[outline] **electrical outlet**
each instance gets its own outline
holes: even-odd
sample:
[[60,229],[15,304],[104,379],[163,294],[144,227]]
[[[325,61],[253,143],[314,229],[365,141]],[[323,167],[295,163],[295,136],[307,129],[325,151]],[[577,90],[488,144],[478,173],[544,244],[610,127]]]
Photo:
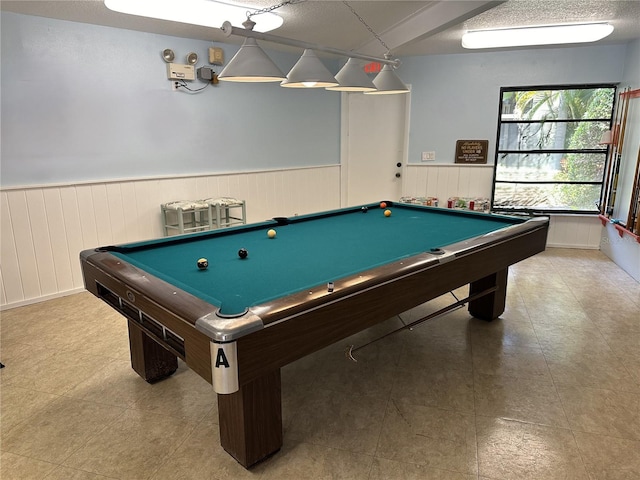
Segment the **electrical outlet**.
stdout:
[[178,91],[179,89],[179,82],[174,80],[173,80],[169,83],[171,83],[171,90],[174,91]]
[[434,161],[435,159],[435,151],[424,151],[426,152],[422,152],[421,160],[424,162],[427,161]]

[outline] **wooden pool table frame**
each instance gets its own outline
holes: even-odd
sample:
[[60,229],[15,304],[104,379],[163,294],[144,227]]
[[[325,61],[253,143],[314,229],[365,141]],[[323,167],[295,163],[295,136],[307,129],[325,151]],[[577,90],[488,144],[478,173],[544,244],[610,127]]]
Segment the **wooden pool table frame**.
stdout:
[[545,250],[549,221],[547,217],[535,217],[523,223],[447,247],[438,252],[426,252],[336,281],[332,293],[324,285],[251,308],[245,319],[239,319],[240,328],[235,328],[231,319],[223,324],[207,321],[215,316],[216,307],[177,288],[139,269],[102,249],[88,250],[80,254],[86,288],[128,318],[132,368],[145,380],[152,383],[171,375],[177,368],[177,358],[181,358],[187,365],[205,380],[212,384],[213,347],[221,343],[236,342],[238,391],[228,394],[218,394],[218,405],[221,446],[241,464],[247,468],[277,452],[283,444],[280,368],[320,349],[466,284],[470,284],[470,295],[496,287],[491,293],[469,303],[469,311],[474,317],[491,320],[502,314],[505,307],[508,266]]

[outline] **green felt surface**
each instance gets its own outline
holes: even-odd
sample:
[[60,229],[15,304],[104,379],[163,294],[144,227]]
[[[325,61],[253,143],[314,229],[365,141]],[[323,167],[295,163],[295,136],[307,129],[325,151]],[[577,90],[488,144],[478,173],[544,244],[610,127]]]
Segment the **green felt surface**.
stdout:
[[[162,279],[231,313],[353,274],[394,261],[481,235],[521,222],[520,219],[396,204],[391,208],[392,216],[384,217],[382,209],[371,205],[368,212],[336,210],[324,218],[313,215],[292,218],[292,224],[277,226],[272,222],[209,232],[178,240],[170,238],[115,248],[113,253],[128,262]],[[201,257],[208,258],[209,269],[199,271],[196,262]],[[248,259],[240,259],[237,252],[241,247],[249,250]],[[266,231],[273,227],[277,232],[276,238],[268,239]]]

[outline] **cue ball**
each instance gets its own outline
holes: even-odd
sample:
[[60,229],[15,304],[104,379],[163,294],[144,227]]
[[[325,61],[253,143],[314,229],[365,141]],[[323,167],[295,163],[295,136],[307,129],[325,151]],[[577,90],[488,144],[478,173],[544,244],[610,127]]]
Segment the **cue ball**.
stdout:
[[276,231],[273,229],[269,229],[267,232],[267,236],[272,239],[276,237]]
[[208,260],[205,258],[199,258],[197,262],[197,267],[202,270],[204,270],[208,268]]
[[363,213],[367,213],[368,212],[368,208],[367,206],[363,206],[361,209],[362,214]]
[[242,259],[243,259],[247,258],[248,254],[248,252],[245,248],[241,248],[238,252],[238,256]]
[[386,217],[390,217],[392,212],[390,211],[392,210],[388,210],[388,209],[384,211],[385,218]]
[[380,204],[380,208],[383,209],[387,207],[387,206],[386,202],[381,202]]

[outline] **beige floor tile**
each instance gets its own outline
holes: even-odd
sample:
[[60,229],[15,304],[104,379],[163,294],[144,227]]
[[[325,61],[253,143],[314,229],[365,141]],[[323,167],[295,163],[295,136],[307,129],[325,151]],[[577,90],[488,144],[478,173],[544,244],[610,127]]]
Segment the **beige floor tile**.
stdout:
[[475,411],[477,415],[540,424],[557,427],[568,428],[569,424],[555,386],[550,382],[477,374],[475,378],[474,388],[475,396]]
[[629,276],[624,283],[618,284],[621,291],[624,294],[640,309],[640,284]]
[[98,325],[96,330],[89,336],[84,338],[82,342],[71,345],[69,349],[80,354],[89,355],[97,355],[120,360],[130,360],[127,322],[125,318],[116,313],[120,317],[106,325],[102,324]]
[[478,345],[473,350],[473,359],[474,371],[481,374],[501,376],[543,381],[550,381],[551,377],[543,354],[540,348],[528,347],[499,346],[487,345]]
[[640,313],[638,309],[634,309],[634,311],[627,311],[605,310],[592,309],[588,311],[589,317],[603,334],[634,335],[640,335]]
[[38,391],[3,385],[0,391],[0,399],[1,417],[0,426],[3,434],[8,433],[12,428],[36,414],[58,397],[54,395]]
[[[538,292],[538,295],[546,297],[551,296],[554,291],[561,291],[566,289],[566,284],[562,276],[556,272],[540,269],[539,268],[540,274],[536,274],[534,268],[534,272],[530,271],[523,275],[513,274],[511,276],[515,284],[520,291],[530,293],[534,291]],[[547,294],[541,293],[545,291],[549,292]]]
[[[328,389],[356,395],[388,395],[393,383],[394,373],[398,365],[404,345],[402,335],[406,332],[402,332],[382,338],[386,334],[401,326],[400,321],[396,318],[379,325],[375,329],[367,330],[358,335],[354,335],[326,349],[315,357],[315,365],[312,373],[315,377],[315,386],[320,389]],[[355,361],[350,358],[347,353],[352,345],[354,348],[363,347],[352,354]]]
[[56,468],[56,464],[29,458],[4,451],[0,453],[0,478],[10,480],[39,480],[44,479],[47,474],[51,472]]
[[529,321],[515,320],[504,314],[502,317],[489,322],[472,318],[469,323],[469,332],[472,346],[482,345],[505,346],[539,347],[538,339],[532,325]]
[[44,478],[44,480],[104,480],[113,479],[116,477],[109,477],[88,472],[67,467],[59,466]]
[[281,451],[255,468],[256,473],[261,473],[260,480],[327,480],[331,479],[358,480],[367,480],[373,459],[369,456],[324,446],[305,443],[293,443],[284,447]]
[[84,293],[58,298],[46,302],[46,306],[36,304],[3,312],[2,316],[3,334],[8,341],[13,341],[46,347],[53,345],[58,349],[64,349],[78,345],[90,337],[93,331],[97,329],[98,323],[90,319],[99,319],[112,314],[113,310],[85,291]]
[[[173,375],[152,385],[148,388],[141,389],[141,393],[135,402],[133,408],[146,410],[165,415],[197,421],[203,419],[213,408],[217,408],[217,397],[211,385],[194,372],[188,368],[184,362],[179,361],[179,368]],[[138,377],[139,382],[145,382]]]
[[329,390],[315,390],[313,395],[308,397],[304,403],[295,413],[291,422],[285,432],[285,444],[293,440],[299,443],[311,443],[353,452],[373,455],[375,451],[381,429],[387,403],[387,396],[362,395],[358,396]]
[[603,307],[603,299],[606,299],[606,303],[610,312],[619,312],[630,313],[637,312],[637,303],[632,300],[616,286],[612,285],[608,288],[603,288],[602,283],[598,288],[598,294],[594,296],[593,290],[588,288],[584,289],[572,289],[583,308],[588,311],[602,309]]
[[2,450],[53,463],[60,464],[72,453],[85,444],[88,440],[102,429],[110,425],[123,414],[124,410],[117,407],[101,405],[65,397],[61,397],[50,402],[47,406],[24,421],[12,428],[2,439]]
[[124,479],[143,479],[151,477],[161,465],[165,458],[176,450],[193,430],[196,424],[187,420],[155,414],[139,410],[128,410],[108,426],[98,431],[85,443],[63,462],[65,466],[98,474]]
[[244,468],[220,446],[220,441],[218,425],[211,422],[206,421],[198,424],[181,445],[163,459],[158,470],[151,478],[155,480],[202,480],[206,479],[225,480],[239,480],[259,478],[261,474]]
[[553,480],[557,479],[568,480],[589,480],[571,430],[478,416],[476,420],[477,426],[479,475],[502,480],[520,479],[525,480]]
[[89,401],[128,408],[134,407],[137,401],[145,397],[154,386],[143,380],[132,368],[129,360],[114,360],[102,369],[64,393],[65,396],[81,399]]
[[1,369],[3,381],[7,381],[14,376],[19,376],[26,370],[46,361],[56,354],[56,349],[37,346],[16,342],[3,341],[1,345],[2,361],[6,368]]
[[470,414],[400,402],[392,399],[388,407],[383,426],[383,433],[380,437],[375,456],[379,458],[420,465],[472,475],[477,474],[476,443],[474,417]]
[[285,429],[289,426],[296,412],[304,403],[309,396],[313,395],[314,387],[316,380],[322,369],[322,365],[318,365],[315,361],[311,363],[305,360],[311,357],[304,357],[306,358],[292,364],[288,365],[281,369],[282,401],[282,422]]
[[593,354],[579,354],[575,352],[547,352],[545,354],[554,382],[559,385],[572,385],[608,389],[640,394],[640,386],[621,361],[613,355]]
[[540,322],[549,323],[556,323],[557,316],[570,317],[576,315],[579,317],[583,314],[582,306],[572,293],[564,286],[558,289],[546,289],[527,290],[523,295],[524,301],[528,314],[537,318]]
[[375,459],[368,480],[476,480],[477,476],[464,474],[456,472],[432,468],[421,465],[410,464],[381,459]]
[[607,332],[603,332],[603,336],[615,356],[621,359],[629,357],[633,358],[636,357],[640,357],[640,332],[636,333],[632,332],[621,333],[617,332],[613,333]]
[[393,399],[415,405],[428,406],[457,411],[473,413],[474,409],[473,386],[473,374],[471,370],[453,369],[446,363],[436,363],[429,366],[398,370],[391,395]]
[[444,336],[429,336],[426,330],[415,334],[411,331],[406,340],[406,347],[400,355],[399,370],[414,370],[433,367],[435,365],[444,368],[468,371],[473,371],[473,365],[471,345],[469,339],[461,340],[458,338],[448,338]]
[[58,395],[62,395],[109,365],[114,360],[109,358],[89,355],[81,355],[66,351],[60,351],[33,365],[20,369],[19,373],[3,379],[3,384],[7,386],[13,386],[37,390]]
[[563,309],[562,307],[558,308],[554,308],[550,306],[544,306],[540,307],[534,306],[529,306],[528,310],[528,316],[534,327],[538,325],[560,325],[580,329],[584,326],[588,328],[595,326],[584,310],[579,305],[575,308]]
[[325,389],[358,396],[367,395],[388,396],[392,388],[396,374],[396,368],[377,361],[373,361],[367,358],[367,352],[363,350],[356,353],[357,363],[350,360],[344,356],[332,359],[325,363],[324,367],[317,375],[314,386],[319,389]]
[[638,354],[626,355],[617,355],[620,361],[636,384],[640,386],[640,351]]
[[576,441],[592,480],[631,480],[640,478],[640,442],[636,441],[580,432],[575,432]]
[[593,323],[583,323],[579,328],[574,324],[567,324],[560,321],[553,324],[536,324],[534,328],[543,352],[566,356],[574,354],[580,355],[586,352],[608,355],[613,353],[609,345],[600,331]]
[[574,386],[558,386],[558,391],[571,426],[572,430],[597,434],[601,434],[640,441],[640,394]]

